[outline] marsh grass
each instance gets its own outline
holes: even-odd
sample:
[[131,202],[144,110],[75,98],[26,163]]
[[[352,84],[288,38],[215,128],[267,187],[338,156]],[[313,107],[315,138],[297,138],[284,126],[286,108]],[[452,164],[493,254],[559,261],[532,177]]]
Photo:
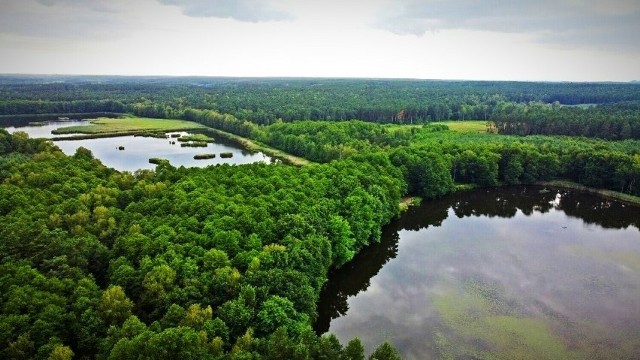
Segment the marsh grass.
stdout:
[[98,118],[91,121],[91,124],[85,125],[64,127],[54,130],[53,133],[57,135],[64,134],[85,134],[89,135],[102,134],[116,134],[125,133],[129,134],[147,132],[155,133],[160,132],[166,132],[184,130],[205,129],[205,126],[197,123],[183,120],[143,118],[129,116],[118,118]]

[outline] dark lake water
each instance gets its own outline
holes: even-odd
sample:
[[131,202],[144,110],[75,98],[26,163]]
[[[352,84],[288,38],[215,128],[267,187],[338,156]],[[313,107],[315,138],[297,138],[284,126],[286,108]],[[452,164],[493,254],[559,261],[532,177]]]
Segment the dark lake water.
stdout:
[[[80,146],[84,147],[92,151],[94,157],[100,159],[104,165],[123,171],[135,171],[139,169],[155,169],[156,165],[149,163],[149,158],[159,158],[169,160],[172,166],[201,167],[225,163],[238,165],[259,162],[271,162],[272,158],[260,152],[256,153],[249,152],[234,143],[221,138],[215,138],[216,143],[210,143],[206,147],[182,147],[176,139],[168,139],[144,137],[125,136],[120,137],[79,140],[66,140],[53,142],[66,154],[73,155]],[[37,137],[54,138],[50,131],[58,128],[67,126],[88,124],[88,121],[70,121],[66,122],[50,122],[44,126],[11,127],[5,128],[11,133],[18,131],[23,131],[33,138]],[[193,155],[215,153],[216,158],[203,160],[195,160]],[[230,158],[221,158],[219,153],[229,152],[234,155]],[[125,150],[118,150],[118,146],[124,146]],[[179,132],[184,136],[189,133]],[[176,132],[171,132],[167,134],[179,134]],[[173,145],[169,141],[176,141]]]
[[370,353],[377,344],[390,340],[406,359],[640,359],[640,208],[573,191],[558,190],[544,191],[537,187],[512,187],[455,194],[410,210],[384,229],[382,242],[366,249],[342,269],[332,274],[322,294],[316,328],[318,333],[333,332],[342,342],[358,336]]

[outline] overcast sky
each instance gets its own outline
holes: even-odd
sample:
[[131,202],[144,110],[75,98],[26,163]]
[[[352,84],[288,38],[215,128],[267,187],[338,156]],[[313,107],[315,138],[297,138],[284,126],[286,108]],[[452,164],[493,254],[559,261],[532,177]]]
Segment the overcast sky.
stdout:
[[584,81],[619,81],[640,80],[640,0],[260,0],[0,0],[0,73],[253,76],[356,77],[385,77],[441,79]]

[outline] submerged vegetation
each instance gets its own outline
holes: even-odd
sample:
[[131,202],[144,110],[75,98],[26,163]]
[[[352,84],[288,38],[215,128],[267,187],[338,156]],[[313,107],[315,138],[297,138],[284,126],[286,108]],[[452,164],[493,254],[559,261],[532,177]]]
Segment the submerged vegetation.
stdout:
[[[368,244],[378,241],[382,226],[419,198],[430,200],[461,188],[560,180],[640,196],[640,144],[634,134],[638,112],[620,102],[640,101],[640,87],[621,84],[579,86],[562,84],[301,80],[255,80],[250,87],[243,81],[212,80],[205,86],[167,81],[163,83],[73,84],[3,85],[0,114],[37,114],[92,111],[127,112],[134,114],[118,119],[99,119],[87,126],[62,128],[60,132],[104,136],[138,133],[161,133],[212,127],[215,133],[298,166],[278,164],[223,165],[201,169],[175,168],[161,159],[148,160],[158,165],[155,171],[119,172],[105,167],[84,147],[68,158],[50,143],[0,130],[0,239],[0,357],[46,358],[55,353],[73,354],[78,358],[201,358],[224,359],[274,358],[364,358],[364,349],[357,338],[343,346],[334,335],[316,336],[310,328],[316,317],[316,304],[329,270],[343,266]],[[605,123],[597,123],[600,130],[578,135],[627,140],[615,141],[557,136],[512,136],[503,133],[568,134],[559,130],[521,132],[522,126],[508,125],[513,105],[527,115],[517,119],[529,130],[549,123],[534,123],[536,105],[530,101],[608,104],[621,127],[617,136],[605,136]],[[546,340],[547,329],[534,322],[515,323],[510,318],[493,316],[488,309],[465,333],[482,341],[503,331],[535,353]],[[464,301],[481,301],[475,296],[443,294],[437,305],[454,329],[464,309]],[[573,111],[549,104],[545,117],[561,121]],[[387,343],[373,353],[384,358],[397,358],[397,352]],[[179,139],[183,145],[207,146],[210,137]],[[580,108],[595,119],[603,107]],[[554,354],[568,354],[561,344],[552,343]],[[522,355],[505,343],[504,355]],[[472,122],[451,120],[484,119]]]

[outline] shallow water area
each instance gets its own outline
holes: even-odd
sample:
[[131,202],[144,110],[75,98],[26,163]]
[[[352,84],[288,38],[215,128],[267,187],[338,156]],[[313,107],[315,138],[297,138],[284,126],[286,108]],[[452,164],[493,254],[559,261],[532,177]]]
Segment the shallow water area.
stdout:
[[[156,165],[149,163],[149,158],[157,158],[169,160],[170,164],[177,167],[181,166],[190,167],[202,167],[219,164],[230,164],[237,165],[258,162],[270,162],[271,158],[262,153],[251,153],[240,148],[231,143],[210,143],[205,147],[181,147],[179,142],[174,139],[164,139],[135,136],[126,136],[124,137],[106,138],[83,140],[56,141],[55,143],[64,152],[69,155],[74,154],[78,147],[82,146],[92,151],[95,157],[100,159],[104,165],[120,170],[134,171],[140,169],[155,169]],[[214,159],[195,160],[193,155],[212,153],[217,155]],[[230,152],[234,155],[230,158],[219,157],[222,152]],[[124,150],[119,150],[119,146],[124,146]]]
[[385,228],[382,241],[366,249],[342,269],[333,273],[321,297],[316,330],[320,333],[331,331],[343,342],[359,336],[369,353],[378,344],[390,340],[406,359],[474,358],[517,359],[603,359],[640,358],[640,226],[640,208],[600,198],[594,195],[562,190],[543,191],[535,186],[506,188],[459,193],[415,207]]
[[[53,142],[66,154],[73,155],[80,146],[88,149],[105,165],[121,171],[135,171],[139,169],[155,169],[156,165],[149,163],[149,158],[156,158],[168,160],[173,167],[205,167],[210,165],[225,164],[238,165],[259,162],[273,162],[272,158],[260,152],[255,153],[247,151],[236,144],[227,140],[218,138],[212,143],[208,143],[206,147],[182,147],[180,142],[170,135],[186,136],[192,134],[187,132],[168,132],[165,138],[160,138],[137,136],[125,136],[79,140],[62,140]],[[6,129],[11,133],[18,131],[23,131],[33,138],[37,137],[54,138],[52,130],[62,127],[88,124],[88,121],[53,121],[44,126],[11,127]],[[193,156],[202,154],[216,154],[215,158],[196,160]],[[232,157],[222,158],[220,153],[232,153]],[[121,146],[125,150],[120,150]]]
[[51,133],[54,130],[63,127],[76,126],[87,125],[90,123],[89,120],[71,120],[69,121],[45,121],[41,123],[45,125],[12,126],[4,128],[10,133],[13,133],[19,131],[26,132],[30,138],[45,138],[49,139],[61,136],[69,136],[68,134],[62,135],[55,135]]

